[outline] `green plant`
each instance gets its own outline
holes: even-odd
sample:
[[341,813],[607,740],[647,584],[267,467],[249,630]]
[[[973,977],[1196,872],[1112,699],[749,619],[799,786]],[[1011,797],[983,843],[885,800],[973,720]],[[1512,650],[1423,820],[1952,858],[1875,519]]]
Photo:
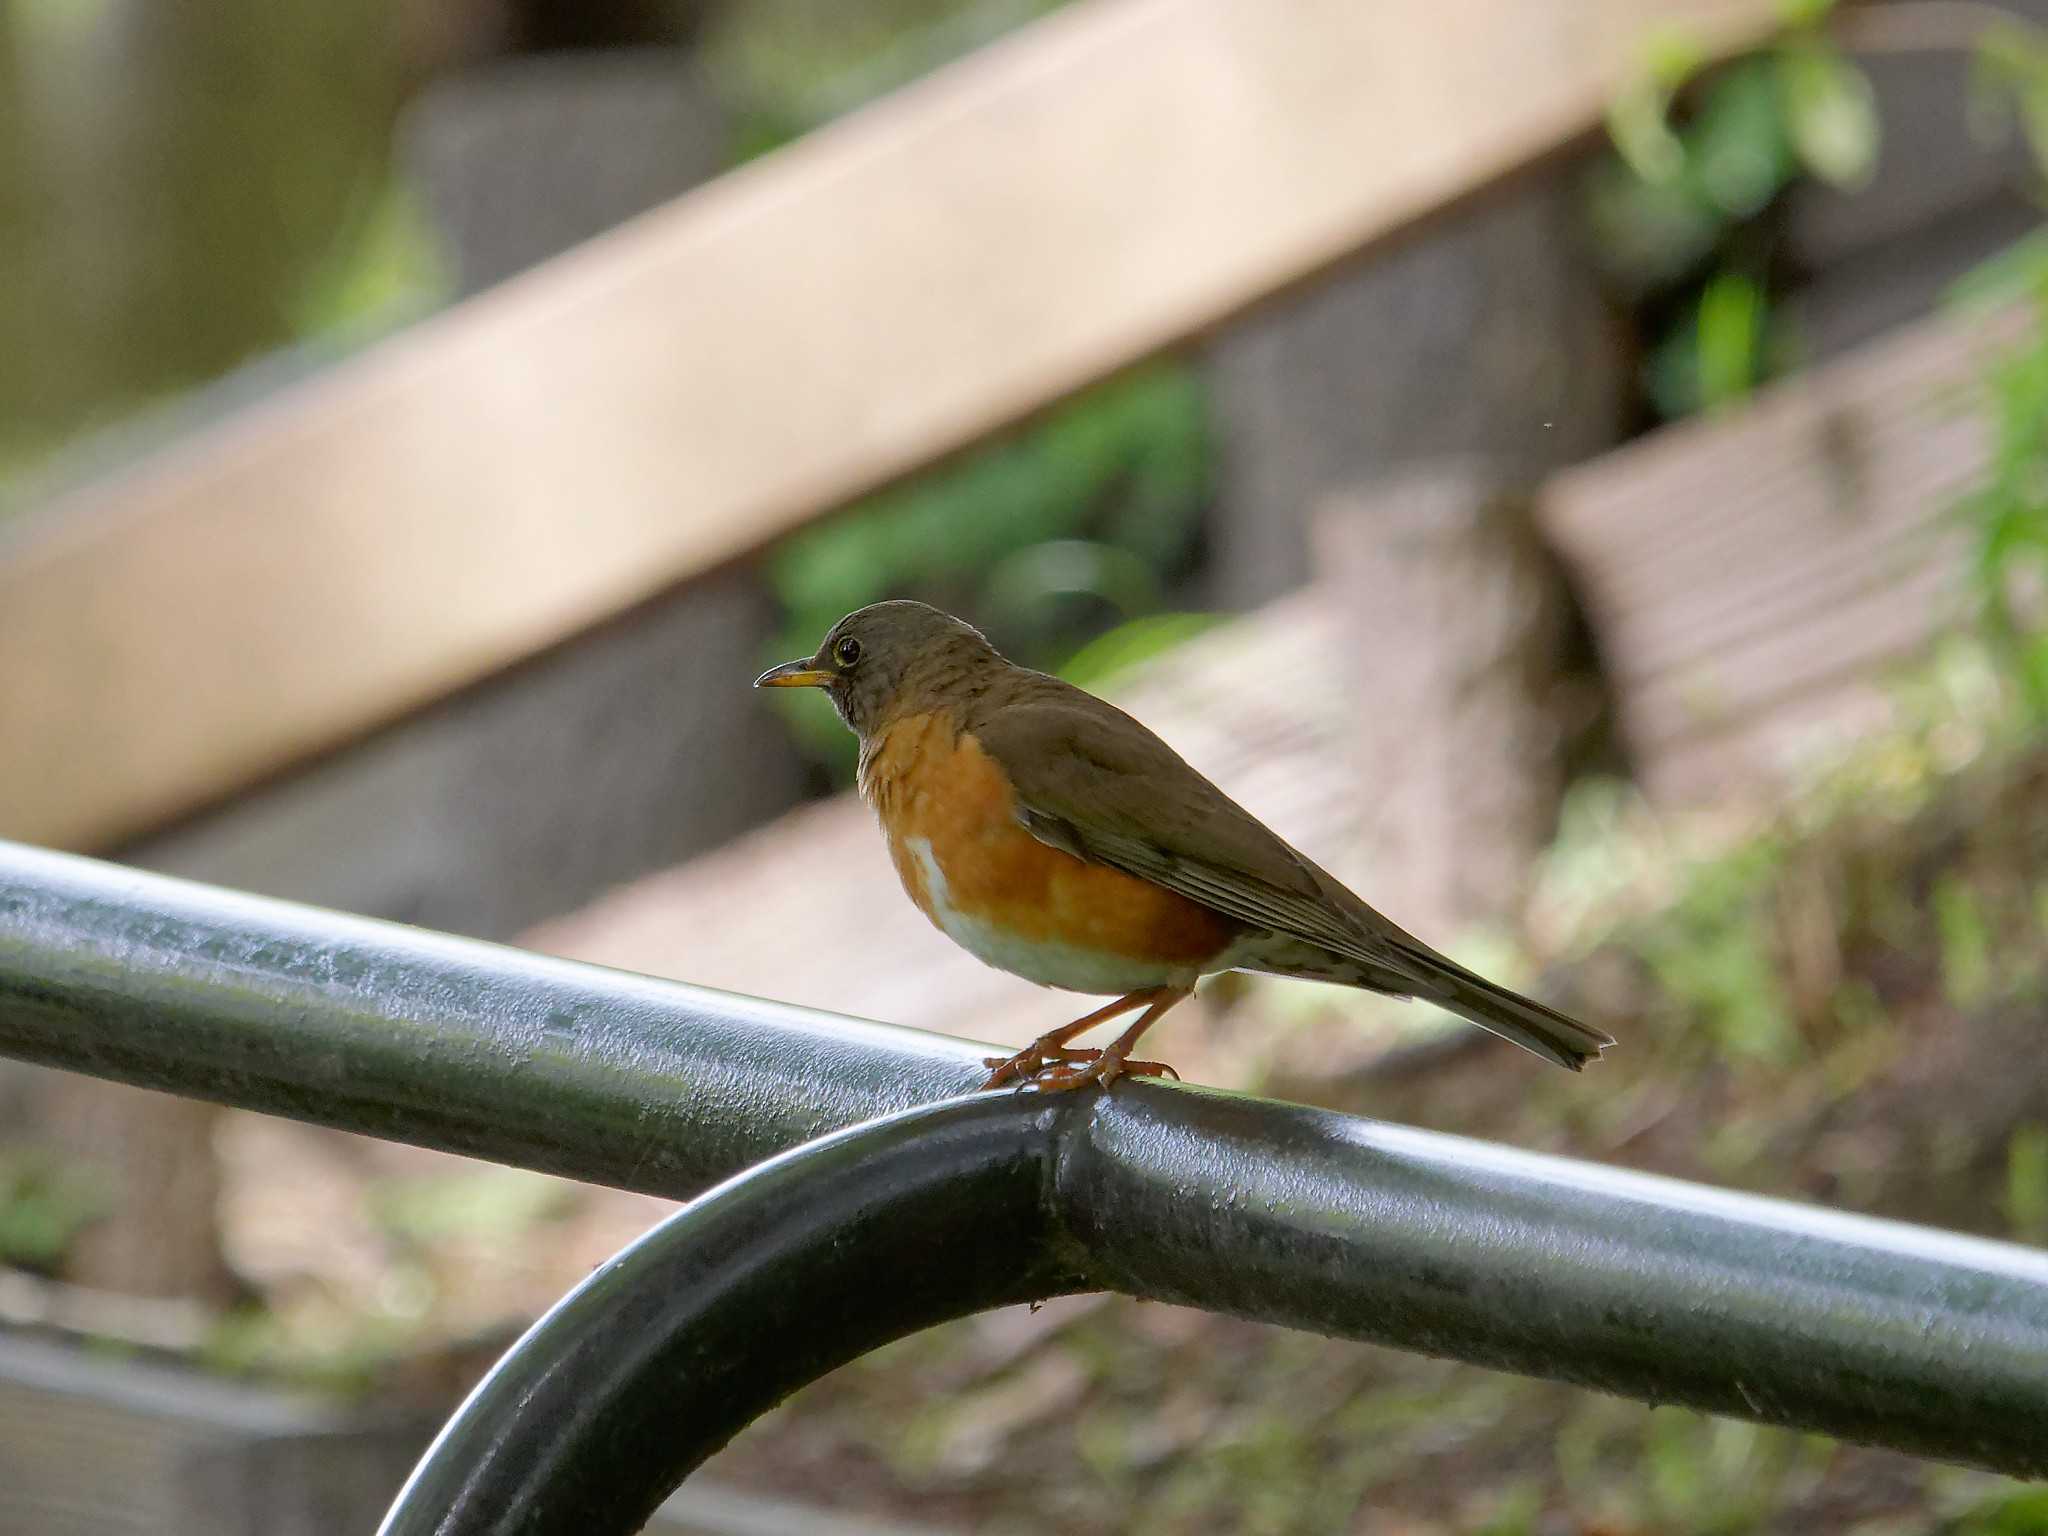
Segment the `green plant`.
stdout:
[[1966,311],[2018,305],[2029,315],[2019,338],[1993,354],[1980,382],[1991,429],[1985,475],[1957,508],[1973,540],[1972,568],[1983,631],[2031,722],[2048,723],[2048,565],[2048,232],[2037,233],[1973,273],[1953,291],[1952,303]]
[[[809,652],[835,620],[853,608],[885,597],[916,597],[975,617],[1004,651],[1025,664],[1064,671],[1070,661],[1089,682],[1203,626],[1205,618],[1166,613],[1169,586],[1192,565],[1210,489],[1211,457],[1205,402],[1194,370],[1169,361],[1136,369],[1086,392],[1018,433],[874,496],[787,541],[770,556],[766,574],[788,617],[765,661]],[[806,750],[843,778],[852,770],[852,740],[812,700],[785,713]]]
[[1059,8],[1066,0],[867,0],[861,5],[820,6],[812,0],[749,0],[748,4],[717,7],[702,48],[709,72],[719,83],[732,122],[733,158],[744,161],[774,150],[825,123]]
[[0,1149],[0,1261],[45,1272],[59,1266],[75,1237],[108,1211],[111,1202],[103,1179],[91,1170],[59,1159],[45,1148]]
[[1708,73],[1705,53],[1681,34],[1665,33],[1653,42],[1645,69],[1611,104],[1607,124],[1616,155],[1597,168],[1589,184],[1589,209],[1599,248],[1613,276],[1646,308],[1655,336],[1646,361],[1644,388],[1655,411],[1666,419],[1739,401],[1795,355],[1793,339],[1771,304],[1771,245],[1767,216],[1782,193],[1806,176],[1850,190],[1867,182],[1875,165],[1879,129],[1869,80],[1827,29],[1831,0],[1800,0],[1786,8],[1786,29],[1770,47]]
[[[1768,46],[1716,68],[1686,34],[1664,32],[1648,48],[1644,68],[1611,104],[1607,122],[1614,153],[1590,178],[1589,210],[1603,258],[1615,278],[1649,311],[1654,332],[1644,381],[1652,406],[1665,418],[1722,406],[1746,394],[1796,357],[1796,338],[1772,305],[1772,212],[1781,195],[1806,178],[1851,192],[1868,184],[1878,161],[1880,130],[1873,89],[1856,53],[1963,51],[1974,63],[1969,115],[1986,139],[2018,127],[2039,165],[2048,165],[2048,29],[1981,0],[1924,0],[1838,12],[1837,0],[1786,0],[1783,29]],[[1999,268],[2009,278],[2036,275],[2040,263],[2025,254]]]
[[2002,1492],[1982,1501],[1952,1525],[1942,1528],[1954,1536],[2048,1536],[2048,1490],[2036,1488]]
[[496,1239],[515,1238],[563,1216],[574,1203],[571,1188],[556,1180],[514,1169],[486,1168],[436,1176],[387,1181],[373,1187],[367,1194],[371,1217],[380,1229],[399,1242],[416,1245],[456,1236]]
[[1993,939],[1977,896],[1961,878],[1946,878],[1936,883],[1931,897],[1939,941],[1942,983],[1950,1003],[1960,1009],[1978,1004],[1992,987]]
[[[1966,276],[1951,293],[1950,304],[1965,313],[2016,307],[2027,317],[2017,339],[1995,353],[1981,381],[1991,421],[1990,456],[1985,476],[1958,508],[1973,536],[1976,590],[1983,629],[2031,724],[2048,724],[2048,231],[2037,231]],[[1976,45],[1973,108],[1988,132],[2019,125],[2038,169],[2048,169],[2048,30],[2015,17],[1992,11]]]
[[1784,850],[1777,838],[1761,836],[1689,871],[1686,888],[1665,922],[1653,926],[1642,938],[1642,955],[1668,996],[1681,1002],[1729,1060],[1784,1065],[1798,1057],[1800,1041],[1773,945],[1776,922],[1771,896],[1782,869]]
[[[1782,35],[1768,47],[1710,74],[1702,51],[1673,34],[1657,40],[1638,79],[1613,102],[1608,123],[1615,154],[1592,177],[1590,209],[1608,264],[1638,298],[1658,331],[1646,363],[1646,390],[1658,414],[1668,417],[1738,402],[1794,356],[1794,342],[1771,300],[1767,214],[1778,196],[1804,176],[1850,190],[1868,181],[1878,154],[1878,124],[1869,81],[1851,55],[1856,51],[1961,51],[1973,60],[1969,113],[1986,138],[2018,129],[2039,171],[2048,168],[2048,29],[1980,0],[1922,0],[1837,14],[1834,0],[1793,0]],[[1986,473],[1957,509],[1972,542],[1974,591],[1984,635],[2031,724],[2048,724],[2048,231],[2036,231],[1955,284],[1948,303],[1962,313],[2017,309],[2026,320],[2010,343],[1995,352],[1980,379],[1992,438]],[[1677,104],[1689,91],[1696,100],[1681,120]]]
[[2005,1213],[2015,1238],[2039,1244],[2048,1234],[2048,1127],[2033,1122],[2015,1128],[2008,1142]]

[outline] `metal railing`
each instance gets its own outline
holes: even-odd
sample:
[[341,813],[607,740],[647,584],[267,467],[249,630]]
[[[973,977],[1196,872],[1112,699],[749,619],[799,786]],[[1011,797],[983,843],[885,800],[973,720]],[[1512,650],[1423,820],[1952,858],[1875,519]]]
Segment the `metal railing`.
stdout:
[[794,1387],[894,1336],[1000,1303],[1083,1289],[1115,1290],[2025,1474],[2048,1474],[2048,1253],[1191,1087],[1127,1081],[1112,1093],[972,1095],[985,1047],[256,898],[0,842],[0,1054],[630,1189],[696,1200],[596,1272],[527,1333],[451,1420],[386,1521],[390,1533],[631,1530],[707,1454]]

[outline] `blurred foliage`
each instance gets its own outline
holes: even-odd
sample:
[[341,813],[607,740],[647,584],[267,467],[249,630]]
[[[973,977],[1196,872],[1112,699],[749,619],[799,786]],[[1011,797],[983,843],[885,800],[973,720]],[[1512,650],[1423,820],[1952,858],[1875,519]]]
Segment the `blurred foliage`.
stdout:
[[[2035,234],[1972,275],[1956,290],[1955,303],[1964,310],[2018,305],[2029,315],[2021,338],[1999,350],[1986,368],[1982,392],[1990,420],[1990,460],[1982,480],[1958,508],[1974,542],[1973,570],[1982,624],[2035,725],[2048,726],[2048,232]],[[2048,60],[2033,90],[2048,104]]]
[[[1665,32],[1649,46],[1643,68],[1609,106],[1608,129],[1613,151],[1589,176],[1587,206],[1601,258],[1618,284],[1650,315],[1655,334],[1646,366],[1645,391],[1656,414],[1667,419],[1728,406],[1798,362],[1798,339],[1773,304],[1773,218],[1784,194],[1808,179],[1851,193],[1868,185],[1878,164],[1880,125],[1872,83],[1832,26],[1836,0],[1787,0],[1784,31],[1767,47],[1715,68],[1686,34]],[[1969,0],[1929,0],[1913,7],[1925,46],[1965,47],[1972,58],[1969,117],[1987,143],[2017,126],[2039,168],[2048,166],[2048,32],[2023,17]],[[2029,280],[2040,268],[2031,242],[1996,270]]]
[[[767,575],[788,617],[763,662],[810,654],[836,619],[869,601],[911,596],[975,618],[1000,648],[1024,664],[1056,669],[1087,683],[1176,643],[1209,622],[1203,615],[1163,614],[1173,584],[1193,569],[1210,490],[1211,454],[1203,396],[1193,370],[1164,363],[1140,368],[1090,390],[1019,432],[881,493],[786,541],[768,559]],[[855,743],[816,698],[778,696],[800,741],[843,782],[851,774]]]
[[1786,853],[1780,840],[1759,836],[1724,858],[1697,869],[1677,909],[1678,920],[1646,932],[1639,952],[1665,990],[1690,1000],[1697,1027],[1709,1033],[1729,1059],[1783,1065],[1797,1058],[1798,1040],[1791,1007],[1772,954],[1773,937],[1782,916],[1765,897]]
[[860,0],[746,0],[719,8],[702,45],[707,66],[728,106],[736,154],[743,160],[776,149],[836,117],[900,87],[1026,23],[1060,8],[1067,0]]
[[389,138],[406,82],[399,0],[210,0],[207,5],[167,6],[112,0],[36,0],[0,8],[0,355],[0,510],[29,494],[7,483],[31,475],[72,443],[132,420],[263,355],[317,338],[325,345],[349,344],[436,301],[442,288],[430,241],[394,187]]
[[1084,645],[1056,669],[1058,675],[1081,686],[1095,688],[1129,670],[1182,645],[1224,621],[1224,614],[1175,612],[1126,621]]
[[2037,1244],[2048,1242],[2048,1126],[2030,1122],[2015,1128],[2009,1141],[2005,1213],[2014,1237]]
[[216,1317],[200,1351],[200,1364],[222,1374],[268,1379],[347,1394],[403,1387],[414,1369],[438,1376],[446,1351],[461,1357],[480,1345],[479,1367],[510,1342],[504,1330],[518,1331],[492,1287],[527,1267],[534,1250],[576,1240],[565,1222],[578,1205],[577,1188],[559,1179],[513,1168],[473,1165],[442,1172],[375,1177],[362,1188],[362,1211],[375,1245],[376,1263],[357,1266],[346,1285],[333,1273],[317,1284],[299,1276],[283,1277],[255,1304]]
[[[1869,181],[1878,153],[1878,121],[1869,81],[1827,30],[1833,0],[1800,0],[1787,12],[1787,31],[1767,49],[1706,73],[1700,51],[1669,35],[1658,41],[1638,78],[1613,102],[1608,121],[1614,152],[1591,179],[1589,206],[1607,261],[1648,309],[1670,316],[1648,359],[1646,387],[1659,413],[1670,417],[1734,404],[1791,363],[1797,350],[1773,308],[1768,269],[1767,215],[1776,198],[1805,176],[1851,191]],[[1991,426],[1991,455],[1983,480],[1958,508],[1974,546],[1975,592],[1984,631],[2033,724],[2048,727],[2048,232],[2035,232],[1957,283],[1949,302],[1961,313],[2019,309],[2028,319],[2017,340],[1999,350],[1984,372],[1982,395]],[[2048,29],[1990,7],[1933,0],[1917,8],[1926,36],[1969,48],[1973,68],[1968,108],[1986,138],[2019,128],[2039,173],[2048,169]],[[1937,915],[1952,938],[1968,930],[1963,908],[1938,904]],[[1968,985],[1967,958],[1957,950],[1957,984]],[[1675,104],[1690,86],[1696,101],[1681,117]]]
[[454,1236],[495,1238],[520,1237],[563,1215],[574,1202],[570,1188],[560,1180],[514,1168],[486,1166],[435,1177],[415,1177],[385,1181],[368,1192],[371,1220],[396,1242],[419,1245]]
[[433,223],[409,181],[395,169],[368,191],[368,205],[350,237],[313,264],[288,301],[288,314],[293,335],[302,339],[318,338],[345,346],[376,336],[438,308],[454,290],[453,272]]
[[2039,1488],[1985,1501],[1966,1512],[1948,1529],[1947,1536],[2048,1536],[2048,1490]]
[[72,1241],[111,1208],[108,1189],[94,1172],[43,1147],[22,1146],[0,1149],[0,1262],[45,1274],[59,1269]]
[[1770,48],[1707,72],[1705,54],[1682,34],[1666,33],[1654,41],[1642,71],[1609,107],[1608,128],[1615,153],[1596,168],[1588,183],[1588,209],[1603,262],[1660,329],[1646,363],[1645,391],[1655,412],[1666,419],[1729,405],[1796,361],[1796,344],[1770,307],[1769,215],[1780,196],[1806,176],[1850,191],[1867,183],[1877,162],[1878,120],[1870,81],[1825,30],[1831,3],[1802,0],[1787,7],[1785,32]]
[[292,1387],[345,1398],[367,1396],[386,1384],[394,1358],[420,1342],[418,1323],[373,1312],[352,1317],[347,1325],[309,1343],[295,1321],[259,1305],[230,1311],[214,1321],[194,1363],[220,1376],[289,1383]]

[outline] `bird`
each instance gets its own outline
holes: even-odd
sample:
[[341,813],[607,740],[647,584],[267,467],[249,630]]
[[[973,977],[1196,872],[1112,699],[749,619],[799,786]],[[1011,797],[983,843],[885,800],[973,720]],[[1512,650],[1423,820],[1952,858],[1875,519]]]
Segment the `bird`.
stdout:
[[[1007,661],[973,625],[922,602],[896,599],[865,605],[833,624],[813,655],[770,668],[754,687],[821,689],[858,740],[858,788],[878,820],[903,890],[940,931],[987,964],[1044,986],[1114,999],[1004,1057],[988,1057],[984,1090],[1010,1085],[1058,1092],[1140,1075],[1177,1077],[1170,1064],[1132,1057],[1140,1038],[1208,974],[1236,970],[1323,981],[1435,1004],[1551,1062],[1577,1071],[1615,1042],[1606,1034],[1463,967],[1399,927],[1255,818],[1129,713],[1063,679]],[[1104,1048],[1071,1045],[1083,1031],[1136,1012],[1138,1018]]]

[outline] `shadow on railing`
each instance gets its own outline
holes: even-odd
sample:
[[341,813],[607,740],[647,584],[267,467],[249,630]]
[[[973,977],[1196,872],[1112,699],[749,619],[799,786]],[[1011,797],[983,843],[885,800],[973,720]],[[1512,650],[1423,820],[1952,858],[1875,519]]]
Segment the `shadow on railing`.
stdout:
[[199,886],[0,842],[0,1054],[649,1193],[685,1197],[737,1172],[604,1265],[528,1332],[446,1426],[385,1521],[390,1533],[631,1532],[703,1457],[795,1387],[891,1338],[972,1310],[1081,1289],[1110,1289],[2030,1475],[2048,1472],[2048,1253],[1226,1094],[1140,1081],[1069,1096],[969,1095],[987,1048]]

